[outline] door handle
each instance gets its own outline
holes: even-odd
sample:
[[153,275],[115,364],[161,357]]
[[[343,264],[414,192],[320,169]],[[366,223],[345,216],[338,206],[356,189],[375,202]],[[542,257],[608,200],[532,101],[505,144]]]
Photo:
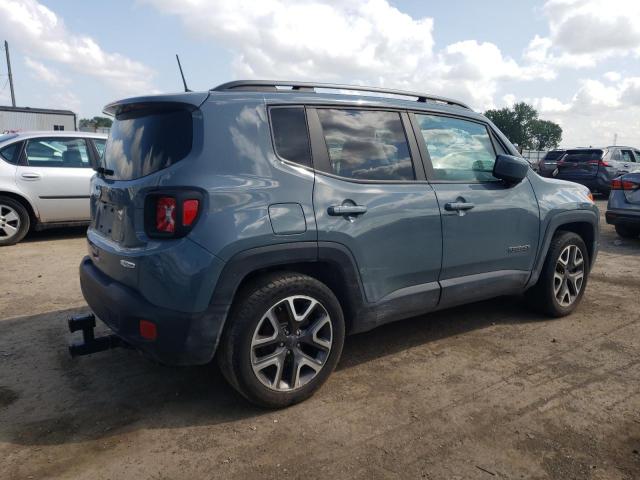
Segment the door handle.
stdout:
[[23,179],[30,180],[37,180],[41,178],[41,174],[33,172],[24,172],[26,173],[22,173],[21,176]]
[[464,211],[472,209],[475,205],[473,203],[465,202],[451,202],[445,204],[445,210],[450,211]]
[[360,205],[336,205],[334,206],[330,206],[327,211],[330,216],[347,216],[360,215],[366,213],[368,207]]

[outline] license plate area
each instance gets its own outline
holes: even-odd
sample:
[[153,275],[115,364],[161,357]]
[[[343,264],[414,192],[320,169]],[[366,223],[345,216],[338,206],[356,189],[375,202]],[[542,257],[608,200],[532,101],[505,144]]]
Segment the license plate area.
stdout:
[[106,237],[118,242],[122,241],[124,232],[123,228],[125,215],[124,208],[104,201],[99,201],[97,205],[96,211],[94,228],[97,232]]

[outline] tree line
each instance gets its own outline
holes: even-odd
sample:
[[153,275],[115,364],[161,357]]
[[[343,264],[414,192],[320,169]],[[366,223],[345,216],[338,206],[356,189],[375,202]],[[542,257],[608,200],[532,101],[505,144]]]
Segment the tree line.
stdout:
[[512,143],[517,145],[521,152],[523,149],[538,150],[547,150],[557,148],[562,140],[562,128],[557,124],[551,121],[539,119],[537,110],[532,106],[524,102],[519,102],[510,107],[499,109],[488,110],[483,114],[492,121]]

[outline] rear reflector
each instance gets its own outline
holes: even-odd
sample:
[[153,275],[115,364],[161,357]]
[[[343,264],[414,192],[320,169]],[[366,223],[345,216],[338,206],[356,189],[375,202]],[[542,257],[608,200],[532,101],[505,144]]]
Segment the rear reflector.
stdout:
[[157,338],[157,329],[155,324],[149,321],[145,320],[140,320],[139,325],[139,329],[141,337],[147,340],[155,341]]
[[196,199],[190,199],[183,202],[182,221],[183,226],[188,226],[192,225],[198,214],[199,205],[199,201]]
[[176,199],[172,197],[158,197],[156,205],[156,228],[158,232],[172,233],[175,232],[176,214]]

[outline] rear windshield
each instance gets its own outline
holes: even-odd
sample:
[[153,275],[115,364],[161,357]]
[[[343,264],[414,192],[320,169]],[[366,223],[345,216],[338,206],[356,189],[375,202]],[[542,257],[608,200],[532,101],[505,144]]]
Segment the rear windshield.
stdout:
[[557,160],[565,154],[565,150],[559,150],[555,151],[551,151],[547,152],[543,159],[544,160]]
[[563,161],[568,162],[585,162],[597,160],[601,159],[603,154],[603,150],[599,149],[592,150],[567,150],[565,158],[564,156]]
[[192,112],[181,109],[170,110],[145,110],[118,115],[113,123],[107,143],[104,155],[104,168],[114,171],[108,178],[128,180],[142,177],[168,167],[186,157],[192,149],[193,125]]

